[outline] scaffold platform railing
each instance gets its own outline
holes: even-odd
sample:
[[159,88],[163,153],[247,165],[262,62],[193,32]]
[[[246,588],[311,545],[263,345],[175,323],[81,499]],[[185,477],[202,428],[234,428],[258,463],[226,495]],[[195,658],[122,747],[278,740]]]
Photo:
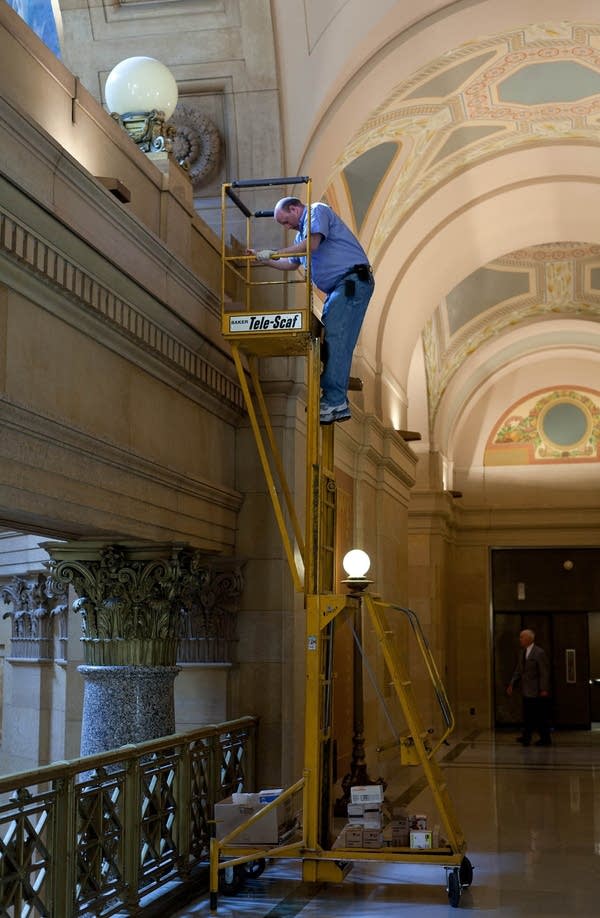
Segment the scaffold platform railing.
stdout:
[[[302,183],[306,188],[306,204],[310,208],[311,182],[307,175],[277,179],[233,181],[222,186],[222,270],[221,277],[222,333],[232,345],[248,354],[263,356],[305,355],[311,338],[319,332],[319,323],[312,310],[311,262],[308,256],[304,275],[293,278],[283,276],[274,280],[262,270],[249,250],[255,248],[256,226],[266,218],[273,218],[273,211],[263,209],[251,210],[243,197],[244,193],[268,186],[287,186]],[[244,240],[236,240],[233,246],[229,233],[227,200],[235,206],[237,215],[243,219]],[[310,226],[307,241],[310,246]]]

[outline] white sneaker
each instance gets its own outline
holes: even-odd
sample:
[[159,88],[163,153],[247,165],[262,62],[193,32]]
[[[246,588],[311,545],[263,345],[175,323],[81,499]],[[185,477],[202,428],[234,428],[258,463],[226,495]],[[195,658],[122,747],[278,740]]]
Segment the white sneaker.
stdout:
[[348,403],[349,402],[345,401],[337,406],[330,406],[322,402],[320,410],[320,425],[326,425],[347,420],[351,418],[351,414]]

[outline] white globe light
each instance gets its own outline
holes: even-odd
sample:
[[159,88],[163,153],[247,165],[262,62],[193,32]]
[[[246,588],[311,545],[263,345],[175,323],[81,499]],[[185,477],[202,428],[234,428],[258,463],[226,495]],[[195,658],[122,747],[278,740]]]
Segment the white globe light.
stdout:
[[124,115],[132,113],[148,112],[155,110],[164,112],[165,120],[169,119],[177,104],[178,94],[177,84],[173,76],[166,66],[159,61],[150,57],[139,56],[126,59],[115,66],[108,76],[105,87],[105,99],[109,111]]
[[359,549],[355,549],[348,552],[344,557],[342,563],[344,569],[348,576],[355,579],[360,578],[364,578],[370,567],[370,559],[367,553]]

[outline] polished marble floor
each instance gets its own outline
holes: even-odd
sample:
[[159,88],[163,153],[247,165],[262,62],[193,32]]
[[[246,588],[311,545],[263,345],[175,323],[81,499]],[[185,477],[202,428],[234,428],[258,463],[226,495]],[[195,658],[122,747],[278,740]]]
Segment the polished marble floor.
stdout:
[[[445,871],[437,865],[356,863],[341,884],[307,884],[302,881],[300,862],[291,860],[271,861],[260,878],[251,880],[237,896],[219,896],[218,918],[378,918],[382,916],[427,916],[458,915],[460,909],[501,918],[528,916],[594,918],[600,915],[600,732],[556,732],[551,748],[522,747],[515,742],[515,734],[472,731],[468,736],[458,736],[441,760],[448,786],[468,845],[468,855],[474,867],[473,885],[463,892],[458,910],[450,907],[445,888]],[[413,812],[433,812],[429,791],[422,789],[422,782],[415,780],[401,795]],[[211,914],[206,896],[171,914],[180,918]]]

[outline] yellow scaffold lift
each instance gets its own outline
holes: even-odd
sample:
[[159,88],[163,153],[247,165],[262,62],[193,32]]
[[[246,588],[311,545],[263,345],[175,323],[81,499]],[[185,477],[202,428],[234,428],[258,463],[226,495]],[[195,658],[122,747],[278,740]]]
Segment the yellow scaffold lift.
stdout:
[[[263,864],[266,858],[300,858],[305,881],[340,882],[355,861],[434,864],[445,868],[447,893],[451,906],[459,905],[462,890],[472,882],[472,867],[465,854],[466,844],[435,754],[454,728],[452,712],[428,644],[414,612],[372,597],[360,582],[348,595],[335,594],[334,549],[335,530],[334,425],[319,425],[320,383],[320,322],[313,313],[310,256],[302,280],[267,280],[247,250],[253,248],[252,231],[257,219],[272,216],[272,211],[252,210],[243,198],[267,187],[304,185],[307,208],[311,203],[311,180],[305,176],[258,180],[240,180],[222,185],[222,332],[230,345],[280,534],[296,590],[304,594],[306,615],[305,656],[306,675],[304,765],[302,778],[223,837],[210,840],[210,909],[218,909],[219,871],[232,872],[242,867],[252,876],[252,865]],[[369,848],[341,847],[332,841],[333,800],[332,698],[334,622],[344,614],[360,614],[363,608],[375,635],[407,728],[397,740],[401,764],[420,765],[442,822],[439,845],[424,849],[404,845]],[[300,526],[262,390],[258,366],[259,358],[291,355],[307,358],[306,479],[305,527]],[[445,725],[442,734],[434,744],[420,717],[407,665],[395,649],[393,637],[397,617],[407,622],[424,664]],[[282,805],[301,798],[301,827],[270,845],[240,844],[237,838]],[[232,215],[245,229],[245,238],[234,244],[228,237],[228,221]],[[354,636],[364,660],[364,650],[355,630]]]

